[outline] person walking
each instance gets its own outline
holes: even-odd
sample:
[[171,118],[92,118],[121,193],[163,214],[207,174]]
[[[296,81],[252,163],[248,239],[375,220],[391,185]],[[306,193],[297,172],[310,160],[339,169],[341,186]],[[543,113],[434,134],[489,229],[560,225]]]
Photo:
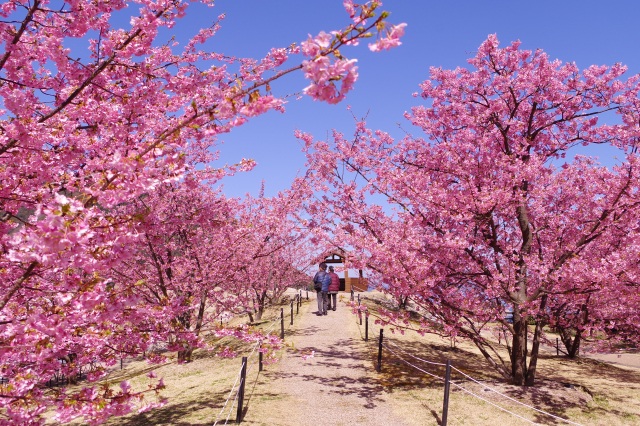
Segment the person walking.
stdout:
[[332,310],[335,311],[337,306],[337,295],[340,289],[340,279],[338,275],[334,271],[334,267],[330,265],[328,275],[332,278],[328,289],[328,310]]
[[331,279],[329,275],[326,271],[328,266],[323,262],[319,264],[319,270],[315,275],[313,279],[314,287],[317,293],[317,298],[318,308],[317,315],[327,315],[327,308],[328,300],[327,302],[328,290]]
[[[327,315],[328,306],[329,304],[328,297],[329,291],[329,287],[331,283],[331,277],[329,273],[325,271],[325,274],[323,278],[321,290],[322,292],[323,306],[322,315]],[[325,267],[326,269],[326,265],[325,263]]]

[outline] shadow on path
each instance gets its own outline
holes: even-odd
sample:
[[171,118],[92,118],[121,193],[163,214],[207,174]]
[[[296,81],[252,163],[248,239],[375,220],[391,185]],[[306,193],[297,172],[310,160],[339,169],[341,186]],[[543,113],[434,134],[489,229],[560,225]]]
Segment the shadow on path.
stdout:
[[344,303],[344,296],[336,311],[331,311],[325,316],[318,316],[313,313],[318,309],[314,298],[303,305],[292,326],[288,326],[285,332],[285,343],[286,349],[279,363],[265,367],[261,379],[265,384],[256,387],[243,423],[257,425],[305,425],[310,424],[333,425],[406,425],[387,402],[388,393],[379,381],[369,354],[369,343],[363,342],[355,317]]

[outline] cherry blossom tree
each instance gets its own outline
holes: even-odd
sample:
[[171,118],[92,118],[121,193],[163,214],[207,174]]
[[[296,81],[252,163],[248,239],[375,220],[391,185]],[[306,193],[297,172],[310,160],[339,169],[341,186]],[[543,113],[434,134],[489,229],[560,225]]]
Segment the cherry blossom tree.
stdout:
[[[424,315],[418,331],[471,340],[495,370],[517,385],[533,385],[544,326],[549,325],[580,331],[583,337],[615,337],[610,327],[637,332],[638,254],[638,193],[638,76],[623,80],[625,66],[592,66],[580,71],[575,64],[550,60],[544,52],[521,50],[518,41],[501,49],[496,36],[489,36],[466,67],[453,70],[431,68],[431,77],[420,86],[425,105],[416,107],[405,116],[426,134],[425,140],[410,135],[396,141],[386,132],[369,130],[364,122],[357,123],[356,133],[351,139],[335,131],[332,144],[300,133],[308,153],[310,190],[319,191],[323,206],[309,205],[318,228],[337,226],[341,246],[352,247],[352,258],[378,273],[389,288],[383,290],[400,297],[408,296],[412,305]],[[605,144],[616,150],[620,160],[608,168],[583,155],[574,155],[577,148]],[[499,331],[509,336],[506,348],[488,337]],[[402,325],[406,314],[390,312],[388,320]],[[513,311],[512,323],[505,315]]]
[[299,197],[303,192],[292,189],[279,193],[276,197],[267,198],[262,195],[255,199],[249,197],[242,202],[242,210],[238,212],[238,220],[244,231],[244,240],[243,245],[246,249],[244,262],[237,268],[238,278],[246,288],[252,305],[246,307],[252,322],[254,312],[256,320],[260,320],[267,306],[278,301],[287,289],[300,287],[301,283],[305,284],[311,280],[306,271],[312,264],[309,260],[315,251],[309,249],[308,233],[298,216],[303,201]]
[[[563,276],[564,285],[571,289],[580,289],[572,292],[571,297],[565,297],[562,293],[549,296],[548,309],[550,313],[549,325],[559,333],[561,342],[564,346],[568,357],[573,358],[578,355],[582,342],[586,340],[590,349],[609,349],[616,344],[637,344],[640,324],[637,307],[639,299],[637,272],[637,258],[638,236],[637,232],[629,232],[626,226],[617,225],[612,231],[611,238],[599,241],[594,256],[607,265],[606,269],[599,267],[593,272]],[[618,284],[613,290],[611,287],[611,281]]]
[[152,192],[144,195],[123,207],[141,219],[135,228],[141,236],[137,242],[135,255],[112,268],[115,283],[110,284],[113,290],[134,288],[146,307],[152,306],[156,309],[154,330],[163,330],[160,342],[152,342],[153,334],[148,333],[143,346],[130,355],[140,355],[155,343],[165,344],[178,351],[178,362],[190,362],[193,348],[199,346],[198,337],[204,328],[212,324],[235,305],[243,304],[226,285],[232,281],[236,266],[233,262],[236,247],[239,240],[235,215],[238,203],[206,185],[201,185],[189,175],[182,182],[162,184]]
[[[297,266],[302,258],[298,254],[304,240],[303,228],[296,224],[292,208],[297,209],[300,202],[289,196],[240,200],[226,198],[220,191],[198,183],[188,174],[183,182],[164,184],[125,206],[142,221],[135,227],[142,236],[137,243],[137,253],[129,260],[125,260],[111,270],[117,275],[117,281],[110,284],[111,291],[134,288],[146,307],[154,306],[153,326],[144,325],[156,333],[147,333],[139,348],[129,348],[126,354],[140,356],[156,343],[178,351],[178,362],[190,362],[194,348],[204,346],[205,342],[199,338],[202,332],[218,333],[217,325],[223,318],[248,313],[252,323],[254,311],[259,321],[268,302],[276,302],[285,291],[306,276]],[[252,340],[265,339],[258,333],[247,330]],[[250,338],[238,331],[238,336]]]
[[[124,381],[118,390],[88,385],[76,391],[43,386],[59,369],[64,358],[77,364],[94,363],[105,366],[87,377],[89,383],[101,378],[123,350],[139,352],[151,341],[171,336],[177,329],[170,325],[189,309],[178,296],[160,310],[150,299],[149,279],[123,286],[123,265],[139,256],[140,243],[150,239],[149,256],[159,234],[144,229],[145,219],[140,210],[124,208],[143,201],[145,195],[182,180],[186,172],[212,184],[226,174],[251,169],[253,162],[247,159],[224,170],[207,165],[216,157],[216,138],[257,115],[284,109],[284,100],[272,95],[270,87],[291,72],[302,71],[311,82],[304,92],[315,99],[335,103],[344,98],[358,76],[355,61],[344,57],[343,47],[356,44],[360,38],[375,37],[369,49],[378,50],[396,45],[404,27],[386,24],[388,14],[379,12],[379,1],[359,5],[344,1],[352,21],[344,29],[319,35],[287,48],[273,48],[263,59],[240,58],[202,48],[222,24],[222,16],[182,45],[158,43],[158,35],[170,33],[175,22],[188,14],[189,2],[170,0],[49,2],[45,0],[6,1],[0,10],[0,160],[0,374],[9,380],[0,398],[0,423],[41,424],[46,409],[57,409],[56,421],[65,422],[81,415],[90,424],[131,411],[141,399],[140,409],[149,409],[159,402],[145,400]],[[178,273],[187,274],[185,259],[174,259],[154,276],[156,280]],[[128,28],[111,26],[116,13],[130,17]],[[177,234],[172,239],[189,248],[194,236]],[[176,288],[183,296],[203,299],[207,294]],[[164,387],[161,381],[151,378],[150,395]],[[291,56],[303,55],[297,65],[287,64]],[[163,252],[164,262],[169,262],[170,253]],[[195,275],[216,272],[193,270]]]

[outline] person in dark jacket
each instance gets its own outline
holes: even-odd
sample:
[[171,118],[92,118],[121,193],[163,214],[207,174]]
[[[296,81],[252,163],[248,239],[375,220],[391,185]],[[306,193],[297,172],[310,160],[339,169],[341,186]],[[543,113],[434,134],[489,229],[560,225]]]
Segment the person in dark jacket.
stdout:
[[[323,311],[323,315],[327,315],[328,305],[329,304],[328,300],[329,288],[331,281],[331,277],[328,272],[325,272],[325,274],[323,278],[321,290],[322,290]],[[325,263],[325,267],[326,269],[326,265]]]
[[337,295],[340,289],[340,279],[338,275],[334,271],[334,267],[330,265],[328,274],[331,279],[328,289],[328,310],[332,310],[335,311],[337,306]]
[[313,279],[314,287],[317,293],[318,310],[317,315],[327,315],[328,297],[328,291],[331,280],[330,276],[326,271],[327,267],[326,263],[323,262],[319,264],[319,271],[315,275]]

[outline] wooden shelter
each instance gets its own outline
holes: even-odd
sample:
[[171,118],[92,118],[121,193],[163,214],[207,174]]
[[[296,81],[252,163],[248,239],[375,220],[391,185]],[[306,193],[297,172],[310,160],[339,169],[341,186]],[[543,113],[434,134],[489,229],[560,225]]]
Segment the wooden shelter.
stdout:
[[366,278],[364,278],[362,269],[358,269],[358,277],[349,277],[349,267],[346,253],[342,252],[331,252],[322,260],[329,265],[339,263],[344,265],[344,278],[340,278],[340,291],[351,292],[351,290],[358,292],[366,291],[368,287],[368,282]]

